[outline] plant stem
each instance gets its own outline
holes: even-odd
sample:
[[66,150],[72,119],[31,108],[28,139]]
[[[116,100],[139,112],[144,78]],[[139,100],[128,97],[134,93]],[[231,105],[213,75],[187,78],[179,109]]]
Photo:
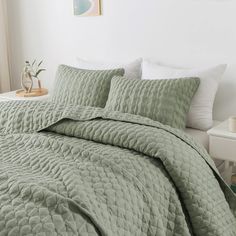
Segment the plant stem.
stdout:
[[41,88],[41,82],[38,78],[38,86],[40,90]]

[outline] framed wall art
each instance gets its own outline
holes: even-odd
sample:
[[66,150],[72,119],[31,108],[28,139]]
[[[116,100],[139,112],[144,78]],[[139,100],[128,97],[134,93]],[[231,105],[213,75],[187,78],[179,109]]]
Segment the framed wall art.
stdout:
[[101,15],[101,0],[74,0],[74,14],[80,16],[97,16]]

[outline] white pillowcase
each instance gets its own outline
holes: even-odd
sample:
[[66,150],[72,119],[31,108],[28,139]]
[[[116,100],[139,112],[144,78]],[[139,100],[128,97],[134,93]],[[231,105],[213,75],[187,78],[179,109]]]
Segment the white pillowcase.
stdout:
[[97,62],[89,61],[78,58],[77,59],[77,64],[76,66],[81,69],[96,70],[107,70],[112,69],[121,68],[125,69],[125,76],[130,79],[141,79],[142,67],[142,59],[138,59],[132,62],[126,64],[120,63],[115,63]]
[[199,77],[201,82],[198,89],[192,101],[191,105],[190,110],[187,117],[187,127],[203,130],[207,130],[212,127],[213,123],[213,119],[212,115],[213,111],[213,106],[216,94],[220,80],[226,69],[227,65],[224,64],[209,68],[189,69],[180,69],[162,65],[148,61],[144,60],[142,68],[142,79],[156,80],[161,79],[174,79],[182,77]]

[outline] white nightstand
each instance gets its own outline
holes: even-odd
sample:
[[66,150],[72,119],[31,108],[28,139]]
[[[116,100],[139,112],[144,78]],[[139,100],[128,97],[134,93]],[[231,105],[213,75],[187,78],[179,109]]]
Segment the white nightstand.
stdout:
[[209,136],[209,152],[212,157],[216,159],[224,160],[225,162],[225,173],[226,173],[223,177],[225,178],[228,183],[230,183],[231,179],[232,171],[232,167],[236,162],[236,133],[233,133],[229,131],[228,126],[228,120],[227,120],[214,127],[207,132]]
[[4,93],[0,94],[0,102],[3,101],[19,100],[26,101],[26,100],[29,101],[44,100],[48,100],[50,96],[50,94],[42,96],[34,97],[20,97],[16,96],[16,91],[10,91],[12,92]]

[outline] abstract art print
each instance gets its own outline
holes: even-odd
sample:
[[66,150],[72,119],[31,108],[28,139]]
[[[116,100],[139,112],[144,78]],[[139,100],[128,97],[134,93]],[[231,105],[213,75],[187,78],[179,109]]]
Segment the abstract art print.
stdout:
[[74,0],[74,13],[75,15],[84,16],[96,16],[101,15],[101,0]]

